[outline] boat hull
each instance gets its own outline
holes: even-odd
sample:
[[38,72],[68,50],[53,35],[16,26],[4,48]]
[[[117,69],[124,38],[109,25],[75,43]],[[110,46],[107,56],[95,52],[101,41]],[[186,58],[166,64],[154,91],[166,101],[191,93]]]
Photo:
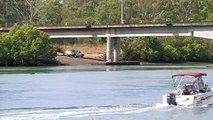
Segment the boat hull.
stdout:
[[[209,105],[213,104],[213,88],[212,91],[211,91],[204,93],[199,93],[192,95],[175,95],[176,105],[185,106],[198,106]],[[163,98],[163,104],[169,105],[168,102],[168,95],[164,95],[162,96]]]

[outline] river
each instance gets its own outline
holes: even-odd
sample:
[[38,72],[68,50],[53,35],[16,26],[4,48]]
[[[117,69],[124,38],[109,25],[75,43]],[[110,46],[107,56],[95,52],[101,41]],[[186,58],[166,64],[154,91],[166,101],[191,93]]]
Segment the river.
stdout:
[[213,106],[192,107],[188,106],[189,107],[167,106],[162,104],[162,95],[173,91],[171,76],[172,75],[178,72],[189,71],[195,71],[206,72],[208,76],[204,78],[211,88],[213,88],[213,69],[205,66],[60,66],[56,67],[0,67],[0,120],[181,120],[179,119],[188,120],[197,120],[212,119]]

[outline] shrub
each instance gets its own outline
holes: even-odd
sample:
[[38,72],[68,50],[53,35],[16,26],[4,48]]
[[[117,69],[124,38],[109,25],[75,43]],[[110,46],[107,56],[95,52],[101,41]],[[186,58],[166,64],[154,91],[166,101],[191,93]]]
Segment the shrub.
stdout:
[[19,65],[38,65],[43,63],[47,61],[53,61],[56,55],[56,50],[54,49],[50,39],[48,35],[47,34],[43,32],[38,30],[32,26],[30,25],[17,25],[12,28],[10,32],[6,34],[1,37],[0,47],[0,51],[2,54],[1,61],[10,61],[10,63],[2,62],[1,63],[5,65],[14,65],[12,64]]

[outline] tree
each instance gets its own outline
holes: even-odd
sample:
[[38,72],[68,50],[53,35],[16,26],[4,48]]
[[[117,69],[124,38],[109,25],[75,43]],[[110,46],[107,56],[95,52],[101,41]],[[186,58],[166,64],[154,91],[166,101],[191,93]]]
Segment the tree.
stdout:
[[45,1],[38,11],[38,19],[39,17],[38,23],[44,25],[45,25],[52,24],[50,25],[57,24],[61,24],[62,19],[61,12],[62,8],[62,4],[57,0],[48,0],[50,1]]
[[180,51],[177,51],[179,50],[175,47],[171,45],[168,44],[163,47],[163,51],[161,52],[163,52],[162,57],[162,61],[169,62],[181,61],[180,57],[181,57]]
[[37,22],[38,18],[38,11],[44,6],[47,1],[45,0],[1,0],[0,3],[0,7],[2,8],[0,13],[0,15],[2,11],[4,23],[5,26],[11,26],[15,24],[16,23],[24,23],[35,24]]
[[120,5],[119,0],[104,0],[102,1],[98,4],[98,5],[95,10],[95,21],[96,19],[95,23],[98,24],[120,24]]
[[141,39],[139,38],[130,38],[129,40],[125,39],[122,40],[122,43],[121,47],[122,53],[121,51],[124,60],[139,60],[137,61],[141,60],[141,54],[140,52],[142,44],[141,43]]
[[133,23],[137,24],[141,21],[143,21],[143,23],[151,23],[157,14],[158,12],[157,13],[157,9],[159,2],[159,0],[125,0],[125,20],[127,24],[129,23]]
[[[21,25],[23,26],[18,25],[14,27],[13,27],[11,31],[7,34],[2,37],[0,49],[2,54],[0,57],[1,57],[2,61],[7,61],[7,60],[11,61],[10,64],[21,65],[36,65],[44,63],[46,61],[50,61],[54,60],[56,53],[47,34],[38,30],[35,28],[29,25]],[[5,55],[7,56],[9,57],[5,57]],[[6,64],[5,62],[2,63]]]
[[4,19],[2,14],[0,14],[0,27],[3,26]]
[[11,63],[12,63],[13,60],[12,59],[10,55],[11,54],[10,51],[11,46],[12,46],[10,42],[11,39],[10,38],[7,34],[3,34],[1,35],[0,33],[0,65],[7,65]]
[[207,53],[209,54],[205,57],[209,57],[208,58],[209,61],[213,61],[213,41],[211,40],[207,40],[205,41],[204,41],[203,45],[206,53]]
[[213,4],[213,0],[198,0],[200,1],[194,0],[175,0],[177,1],[171,0],[164,0],[159,3],[158,8],[159,13],[158,14],[155,18],[154,21],[159,22],[194,22],[209,21],[209,15],[210,17],[213,10],[212,6]]
[[143,40],[142,44],[141,53],[141,59],[145,61],[153,62],[162,61],[162,52],[163,50],[162,45],[159,40],[155,37],[147,37]]
[[204,46],[201,41],[194,39],[190,37],[185,38],[183,40],[184,46],[182,46],[181,51],[182,55],[183,53],[184,60],[189,61],[208,61],[209,54],[205,47]]
[[62,10],[62,14],[63,22],[68,24],[69,25],[84,25],[86,21],[89,23],[93,23],[94,21],[94,15],[95,17],[94,10],[95,8],[98,4],[100,0],[69,0],[64,0],[63,3]]
[[80,18],[83,20],[82,23],[88,22],[86,23],[90,24],[95,24],[95,16],[94,12],[95,14],[95,9],[98,5],[100,1],[101,0],[84,0],[82,3],[81,7],[79,9],[80,14]]
[[[0,28],[3,24],[4,20],[4,10],[1,10],[0,13]],[[4,8],[3,2],[1,0],[0,2],[0,7],[1,9]]]

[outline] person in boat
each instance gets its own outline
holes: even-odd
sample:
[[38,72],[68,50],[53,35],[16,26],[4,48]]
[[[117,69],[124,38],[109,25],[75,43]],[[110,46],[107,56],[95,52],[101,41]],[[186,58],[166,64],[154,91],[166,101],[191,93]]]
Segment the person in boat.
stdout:
[[204,88],[206,92],[208,92],[212,91],[208,85],[206,84],[205,83],[205,88]]
[[203,93],[206,92],[205,87],[205,85],[203,79],[200,77],[199,77],[193,82],[195,83],[193,83],[195,87],[198,91],[199,92]]
[[182,94],[185,95],[190,95],[190,92],[187,85],[184,85],[182,88]]

